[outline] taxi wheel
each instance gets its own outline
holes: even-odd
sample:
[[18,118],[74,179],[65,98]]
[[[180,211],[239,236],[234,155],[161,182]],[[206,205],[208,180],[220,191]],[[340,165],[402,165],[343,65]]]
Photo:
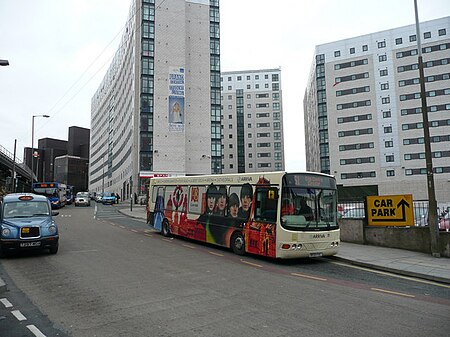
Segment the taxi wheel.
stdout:
[[169,222],[165,219],[164,218],[162,225],[162,234],[163,236],[168,237],[170,236],[170,229]]
[[233,252],[238,255],[244,255],[245,253],[245,241],[242,233],[241,232],[237,232],[233,234],[231,240],[230,245]]
[[56,246],[49,248],[50,254],[57,254],[59,246],[57,244]]

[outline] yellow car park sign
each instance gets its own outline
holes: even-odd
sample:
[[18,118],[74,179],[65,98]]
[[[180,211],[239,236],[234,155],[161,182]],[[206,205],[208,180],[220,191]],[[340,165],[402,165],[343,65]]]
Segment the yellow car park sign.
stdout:
[[412,195],[408,194],[404,195],[378,196],[367,196],[368,224],[370,226],[414,226],[414,216]]

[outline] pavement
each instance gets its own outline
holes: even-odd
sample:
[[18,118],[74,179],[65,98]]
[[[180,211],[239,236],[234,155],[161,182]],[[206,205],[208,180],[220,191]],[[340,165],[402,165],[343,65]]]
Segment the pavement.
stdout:
[[[350,243],[346,242],[341,242],[338,254],[331,258],[339,260],[355,265],[392,273],[400,275],[409,276],[442,283],[450,284],[450,258],[442,257],[438,258],[434,257],[430,254],[399,249]],[[146,208],[142,205],[133,205],[126,202],[114,205],[121,214],[146,222]],[[4,281],[0,277],[0,294],[8,289]]]

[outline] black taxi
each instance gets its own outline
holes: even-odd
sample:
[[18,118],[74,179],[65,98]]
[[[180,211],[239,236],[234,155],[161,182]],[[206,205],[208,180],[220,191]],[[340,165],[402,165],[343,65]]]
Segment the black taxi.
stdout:
[[52,210],[49,200],[44,196],[28,193],[15,193],[6,195],[0,203],[0,223],[1,227],[0,238],[0,256],[10,252],[33,249],[48,249],[51,254],[57,254],[59,243],[59,234],[57,225],[52,218],[60,213]]

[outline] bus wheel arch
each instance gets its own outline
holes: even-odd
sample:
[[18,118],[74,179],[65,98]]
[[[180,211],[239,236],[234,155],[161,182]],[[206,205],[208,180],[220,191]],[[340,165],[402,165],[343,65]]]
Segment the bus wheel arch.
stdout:
[[235,254],[240,255],[244,255],[245,253],[245,241],[244,236],[241,231],[236,231],[231,235],[230,246],[231,249]]
[[171,236],[170,229],[169,221],[166,218],[162,221],[162,225],[161,232],[164,237],[169,237]]

